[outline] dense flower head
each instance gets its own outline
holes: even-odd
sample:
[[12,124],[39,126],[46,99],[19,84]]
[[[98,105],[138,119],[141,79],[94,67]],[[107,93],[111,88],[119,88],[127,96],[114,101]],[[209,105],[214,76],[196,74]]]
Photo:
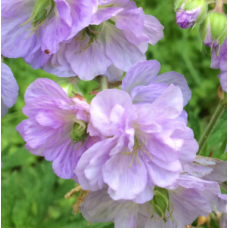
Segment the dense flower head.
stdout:
[[207,4],[205,0],[197,0],[193,1],[183,0],[181,1],[177,0],[175,4],[176,16],[176,21],[179,26],[184,29],[187,28],[194,26],[196,23],[200,23],[204,18],[207,12]]
[[15,79],[11,70],[6,64],[2,63],[1,64],[1,117],[4,117],[7,112],[8,108],[11,108],[16,102],[18,94],[19,87],[18,86],[16,79]]
[[[3,49],[2,54],[8,57],[24,57],[26,61],[35,68],[42,68],[48,72],[61,77],[67,77],[77,75],[84,80],[90,80],[99,75],[105,75],[112,81],[118,80],[122,77],[123,71],[126,71],[137,62],[145,59],[145,53],[147,49],[148,43],[155,45],[163,36],[163,27],[155,17],[149,15],[145,15],[142,8],[138,8],[134,2],[129,0],[123,1],[116,0],[108,1],[91,1],[93,0],[80,1],[76,0],[72,1],[55,1],[52,13],[48,14],[47,18],[38,24],[39,37],[35,32],[31,33],[27,31],[34,23],[32,19],[35,2],[30,0],[24,2],[18,1],[18,10],[11,6],[13,1],[3,1],[2,40]],[[21,26],[27,19],[28,22]],[[77,23],[77,29],[73,26]],[[44,2],[54,2],[45,0]]]
[[[130,228],[134,227],[145,228],[155,227],[164,228],[182,228],[190,224],[199,216],[208,216],[213,210],[216,211],[226,212],[227,200],[227,194],[221,194],[219,184],[215,181],[210,181],[201,179],[193,176],[189,173],[185,173],[178,178],[173,185],[171,185],[165,189],[157,189],[154,192],[155,195],[157,190],[160,196],[165,193],[167,196],[167,202],[169,202],[170,208],[165,214],[165,218],[161,218],[161,216],[155,212],[152,201],[140,204],[130,201],[115,201],[107,194],[107,185],[100,191],[91,192],[85,197],[84,201],[79,207],[85,219],[93,223],[100,222],[106,222],[113,221],[116,227],[121,228]],[[217,172],[217,176],[219,176],[219,172]],[[200,176],[204,176],[202,172]],[[226,165],[226,162],[222,162]]]
[[63,89],[55,82],[49,79],[36,79],[27,89],[25,93],[25,101],[26,105],[23,109],[24,114],[29,118],[24,120],[18,125],[16,129],[21,135],[26,142],[25,146],[27,150],[36,155],[43,156],[49,161],[53,161],[53,168],[55,173],[62,178],[73,178],[73,172],[82,153],[98,140],[98,136],[91,137],[89,134],[89,128],[92,128],[89,123],[90,118],[89,109],[89,104],[84,100],[77,97],[69,98]]
[[[173,71],[157,77],[160,68],[160,64],[156,61],[152,61],[139,62],[129,70],[123,81],[122,90],[112,89],[105,90],[97,94],[91,103],[91,121],[93,125],[105,139],[95,144],[84,153],[80,159],[75,172],[78,178],[79,183],[83,189],[95,191],[103,188],[106,183],[108,186],[108,192],[114,200],[124,199],[133,201],[137,203],[143,203],[153,198],[153,191],[155,185],[163,188],[173,183],[179,176],[182,170],[182,165],[193,160],[198,149],[198,145],[194,138],[192,130],[186,126],[187,120],[187,115],[183,109],[184,103],[183,95],[180,87],[184,88],[189,91],[187,84],[183,76]],[[176,80],[181,87],[175,86]]]
[[[220,50],[217,49],[219,48],[213,48],[212,52],[211,63],[211,68],[216,69],[220,69],[221,71],[221,73],[217,76],[219,77],[222,88],[226,93],[227,91],[227,38],[222,45]],[[218,53],[219,51],[219,55]]]

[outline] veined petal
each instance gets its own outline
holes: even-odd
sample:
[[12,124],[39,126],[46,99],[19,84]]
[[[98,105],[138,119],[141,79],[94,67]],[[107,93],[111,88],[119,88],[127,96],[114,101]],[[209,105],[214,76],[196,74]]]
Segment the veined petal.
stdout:
[[160,64],[158,61],[154,60],[151,60],[147,61],[139,62],[129,69],[122,82],[122,89],[127,92],[130,93],[131,91],[134,87],[144,85],[142,86],[148,85],[152,82],[157,75],[160,70]]
[[158,20],[154,17],[150,15],[146,15],[145,17],[144,28],[144,33],[149,39],[149,43],[153,45],[155,45],[158,41],[164,37],[163,28],[164,30],[164,28]]
[[127,30],[131,31],[134,35],[138,36],[142,34],[143,33],[144,25],[145,15],[142,9],[143,8],[138,8],[134,9],[124,10],[117,15],[115,19],[115,23],[116,27],[117,28],[121,30]]
[[[119,154],[115,156],[108,160],[102,169],[105,183],[109,184],[109,188],[108,192],[113,199],[116,200],[122,199],[131,200],[133,199],[145,189],[147,181],[147,172],[143,160],[139,157],[134,159],[133,155],[127,155]],[[133,158],[133,163],[132,161]]]
[[107,56],[105,52],[105,48],[104,44],[98,36],[97,40],[92,42],[90,46],[84,50],[82,49],[89,45],[90,40],[87,36],[84,41],[77,41],[74,39],[68,44],[67,45],[66,57],[71,66],[72,69],[75,73],[77,75],[83,80],[91,80],[96,76],[104,74],[107,70],[107,68],[111,65],[111,61],[107,58]]
[[145,60],[145,55],[133,44],[129,42],[121,31],[115,28],[115,26],[108,22],[107,21],[104,25],[104,34],[106,46],[106,53],[107,55],[115,66],[120,69],[126,71],[136,63],[140,61]]

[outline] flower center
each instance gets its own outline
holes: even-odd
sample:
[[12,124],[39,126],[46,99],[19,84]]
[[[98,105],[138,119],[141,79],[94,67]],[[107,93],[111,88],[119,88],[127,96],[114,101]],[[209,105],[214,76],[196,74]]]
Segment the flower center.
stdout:
[[32,31],[30,35],[34,32],[43,24],[46,19],[50,14],[53,10],[55,6],[55,2],[52,0],[36,0],[36,2],[31,15],[27,21],[20,25],[22,26],[26,24],[31,21],[32,21],[32,27],[33,25]]
[[87,132],[87,125],[89,124],[81,120],[77,120],[77,122],[73,124],[73,127],[70,134],[71,139],[72,143],[72,144],[76,144],[77,143],[82,142],[82,143],[81,147],[82,146],[85,140],[89,135]]
[[132,152],[126,152],[126,149],[124,153],[121,154],[126,155],[132,155],[132,159],[130,163],[128,168],[130,168],[133,164],[135,157],[139,165],[141,165],[138,158],[138,150],[140,150],[148,154],[151,160],[152,160],[152,155],[145,149],[143,147],[145,144],[145,142],[141,144],[140,145],[136,136],[135,137],[135,142],[134,147]]
[[[78,34],[80,35],[76,37],[76,42],[79,41],[81,42],[80,47],[81,50],[75,53],[76,54],[81,52],[85,50],[91,46],[94,41],[95,40],[96,40],[102,29],[102,24],[98,25],[90,25],[84,29]],[[83,42],[87,36],[91,39],[89,41],[83,48]]]
[[[151,219],[153,216],[155,212],[160,218],[160,219],[164,220],[164,224],[168,220],[166,219],[171,218],[172,222],[176,222],[173,217],[172,215],[174,208],[173,204],[170,202],[169,198],[169,194],[167,189],[162,188],[155,186],[154,191],[154,196],[150,203],[152,206],[152,212]],[[169,215],[170,216],[166,217],[166,213],[168,210]],[[172,205],[172,211],[170,208]]]

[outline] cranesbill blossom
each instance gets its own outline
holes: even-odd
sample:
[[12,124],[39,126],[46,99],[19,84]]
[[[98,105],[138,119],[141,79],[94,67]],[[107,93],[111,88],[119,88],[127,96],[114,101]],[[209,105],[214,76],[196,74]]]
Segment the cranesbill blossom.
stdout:
[[[123,81],[123,89],[129,91],[133,94],[133,90],[138,93],[138,100],[140,97],[140,103],[135,104],[134,99],[125,91],[114,89],[105,90],[97,94],[91,103],[91,120],[93,125],[106,139],[95,144],[84,153],[81,157],[75,172],[78,178],[79,183],[83,189],[94,191],[101,189],[106,183],[108,186],[108,192],[114,200],[124,199],[133,201],[139,203],[143,203],[153,198],[153,191],[154,186],[165,187],[171,184],[178,178],[182,168],[182,164],[193,161],[196,153],[198,149],[198,145],[194,138],[193,131],[186,126],[187,122],[187,118],[186,114],[183,110],[184,101],[181,89],[173,84],[168,85],[164,83],[168,78],[160,76],[156,77],[158,81],[164,79],[163,83],[158,83],[154,82],[157,74],[156,63],[160,69],[159,63],[155,61],[149,61],[136,64],[126,75],[126,80]],[[139,86],[144,84],[148,75],[147,86]],[[170,71],[167,76],[171,74]]]
[[19,88],[15,78],[14,78],[13,74],[11,70],[6,64],[2,63],[1,64],[1,117],[5,117],[4,116],[7,112],[8,108],[12,107],[16,102]]
[[[167,191],[167,199],[169,207],[165,211],[165,217],[159,216],[154,210],[152,202],[147,202],[143,204],[139,204],[129,201],[114,201],[107,193],[106,187],[102,190],[88,193],[83,202],[79,208],[85,219],[93,223],[100,222],[107,222],[111,221],[114,222],[116,228],[130,228],[134,227],[141,228],[149,228],[153,227],[160,228],[183,228],[187,225],[191,224],[198,216],[207,216],[214,210],[220,210],[226,213],[226,194],[221,194],[219,186],[217,182],[203,180],[198,178],[184,175],[176,181],[174,189],[165,190],[160,188],[160,193]],[[162,206],[157,201],[157,206],[162,210],[163,210]],[[153,194],[156,194],[155,190]]]
[[220,50],[218,55],[217,52],[216,48],[213,48],[212,53],[211,64],[211,68],[216,69],[220,69],[221,71],[221,73],[217,76],[219,77],[222,88],[226,93],[227,91],[227,38],[222,45]]
[[92,145],[97,139],[96,135],[93,137],[89,136],[88,129],[92,127],[88,124],[90,116],[89,115],[89,104],[79,97],[69,98],[63,89],[55,82],[49,79],[36,79],[27,89],[25,93],[25,101],[26,105],[23,109],[23,113],[29,118],[24,120],[18,125],[16,129],[21,135],[26,142],[25,146],[27,150],[36,155],[43,156],[49,161],[53,161],[53,168],[55,173],[62,178],[73,178],[73,172],[82,153]]
[[35,60],[41,65],[45,63],[50,57],[52,53],[56,53],[59,49],[59,44],[64,41],[68,40],[78,33],[80,30],[89,25],[92,17],[92,13],[96,5],[93,0],[46,0],[1,0],[2,28],[2,55],[11,58],[23,57],[29,63]]
[[126,0],[126,1],[113,0],[111,1],[97,1],[98,5],[97,9],[94,13],[91,22],[89,26],[82,30],[68,42],[60,44],[60,50],[50,58],[50,59],[43,67],[44,70],[50,73],[55,74],[60,77],[77,75],[81,80],[90,80],[99,75],[104,75],[108,77],[110,81],[120,80],[123,74],[123,71],[127,71],[132,66],[139,61],[145,60],[145,53],[149,43],[153,45],[157,43],[163,36],[163,27],[157,19],[150,15],[145,15],[142,8],[138,8],[133,1]]

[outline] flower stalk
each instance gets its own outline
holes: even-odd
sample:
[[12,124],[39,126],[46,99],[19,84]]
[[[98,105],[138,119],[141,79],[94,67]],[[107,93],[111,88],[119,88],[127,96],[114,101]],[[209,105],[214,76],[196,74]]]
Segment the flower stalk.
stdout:
[[100,81],[101,91],[107,89],[108,89],[108,81],[107,77],[102,76],[100,79]]
[[220,101],[209,123],[207,127],[199,141],[199,150],[197,154],[200,155],[201,155],[206,144],[217,123],[221,117],[224,112],[226,108],[226,100],[220,100]]
[[215,11],[221,13],[223,12],[223,8],[224,0],[216,0],[216,2]]

